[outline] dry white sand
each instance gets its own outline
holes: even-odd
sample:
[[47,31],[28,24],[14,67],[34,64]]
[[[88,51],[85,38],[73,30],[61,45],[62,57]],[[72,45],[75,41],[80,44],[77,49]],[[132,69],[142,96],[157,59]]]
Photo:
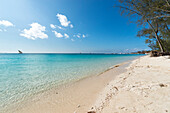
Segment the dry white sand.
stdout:
[[133,61],[127,68],[127,72],[124,73],[119,75],[107,85],[101,93],[100,92],[96,101],[92,107],[93,109],[92,111],[96,111],[98,113],[163,113],[170,112],[170,60],[168,56],[164,57],[153,57],[145,56],[140,58]]

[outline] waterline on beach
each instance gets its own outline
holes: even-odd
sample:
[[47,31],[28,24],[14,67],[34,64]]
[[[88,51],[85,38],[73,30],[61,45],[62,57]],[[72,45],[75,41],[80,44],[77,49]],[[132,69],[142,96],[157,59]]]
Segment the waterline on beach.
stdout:
[[140,55],[70,55],[64,54],[66,55],[60,54],[25,54],[21,55],[15,54],[3,54],[1,55],[0,56],[0,95],[1,107],[5,107],[5,106],[10,104],[13,102],[20,102],[17,100],[23,101],[27,96],[35,94],[39,92],[44,91],[54,86],[56,86],[60,84],[68,83],[69,81],[81,79],[81,78],[98,74],[104,71],[110,67],[116,64],[129,60],[131,60],[139,56]]

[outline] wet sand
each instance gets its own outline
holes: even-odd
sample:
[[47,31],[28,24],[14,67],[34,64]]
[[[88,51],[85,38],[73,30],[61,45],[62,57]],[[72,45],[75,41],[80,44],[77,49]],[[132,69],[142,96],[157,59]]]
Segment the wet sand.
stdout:
[[112,67],[99,75],[88,77],[85,78],[78,81],[59,86],[51,89],[47,91],[41,92],[38,94],[29,98],[25,101],[17,104],[9,108],[4,111],[6,113],[85,113],[90,110],[95,108],[91,107],[96,100],[99,93],[107,86],[109,82],[115,78],[118,75],[126,71],[125,67],[127,67],[130,61]]

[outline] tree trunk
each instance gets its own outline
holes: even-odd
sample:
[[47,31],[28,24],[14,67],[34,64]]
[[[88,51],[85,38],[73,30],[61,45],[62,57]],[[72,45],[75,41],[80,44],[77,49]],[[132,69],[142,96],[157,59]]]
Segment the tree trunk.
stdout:
[[162,45],[158,35],[157,32],[148,20],[147,21],[149,25],[153,30],[155,34],[157,42],[158,42],[161,52],[165,52]]
[[161,52],[165,52],[162,45],[158,36],[156,32],[155,31],[155,35],[160,48]]

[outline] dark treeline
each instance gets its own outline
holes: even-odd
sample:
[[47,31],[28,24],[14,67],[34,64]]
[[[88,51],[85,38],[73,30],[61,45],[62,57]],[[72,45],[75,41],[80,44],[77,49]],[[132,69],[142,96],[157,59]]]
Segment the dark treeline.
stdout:
[[135,20],[135,23],[140,26],[141,26],[141,30],[139,30],[137,36],[140,37],[146,37],[146,41],[145,41],[152,50],[155,50],[163,52],[170,52],[170,11],[170,0],[119,0],[120,5],[114,7],[119,7],[122,15],[123,14],[134,19],[131,20]]

